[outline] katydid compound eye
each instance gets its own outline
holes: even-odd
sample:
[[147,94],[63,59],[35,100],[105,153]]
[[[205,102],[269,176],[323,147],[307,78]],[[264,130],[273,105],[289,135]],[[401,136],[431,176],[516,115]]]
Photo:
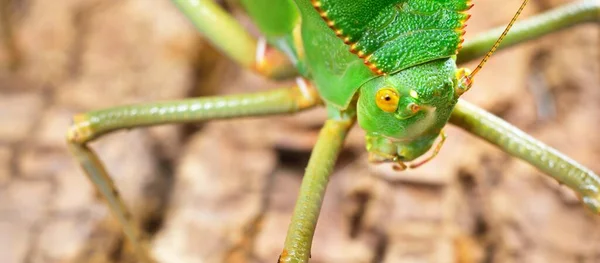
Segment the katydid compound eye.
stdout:
[[377,90],[376,99],[376,105],[383,111],[391,113],[396,111],[398,107],[399,99],[400,98],[396,91],[391,88],[383,88],[378,91]]

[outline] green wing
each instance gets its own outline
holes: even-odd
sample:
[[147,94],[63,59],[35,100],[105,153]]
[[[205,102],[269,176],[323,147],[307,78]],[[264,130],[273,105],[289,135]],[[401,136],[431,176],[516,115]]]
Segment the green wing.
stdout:
[[470,16],[465,12],[472,6],[469,0],[311,0],[312,4],[329,27],[350,47],[350,51],[358,55],[372,71],[378,74],[390,74],[415,65],[441,58],[448,57],[456,54],[462,42],[464,23]]
[[298,10],[292,0],[240,0],[243,6],[264,35],[268,37],[278,37],[290,34],[297,23],[299,18]]
[[348,51],[348,47],[329,29],[323,20],[319,15],[309,0],[295,0],[301,14],[302,26],[302,38],[304,59],[309,71],[310,76],[317,88],[322,99],[326,101],[328,105],[333,105],[340,109],[344,109],[348,106],[354,95],[363,83],[376,76],[369,68],[365,66],[363,60]]

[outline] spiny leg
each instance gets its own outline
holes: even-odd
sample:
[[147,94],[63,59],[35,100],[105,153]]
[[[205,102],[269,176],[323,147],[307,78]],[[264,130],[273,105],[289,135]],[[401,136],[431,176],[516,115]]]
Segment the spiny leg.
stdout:
[[111,210],[117,218],[140,260],[144,262],[153,262],[147,251],[144,239],[141,235],[139,226],[133,221],[124,203],[102,163],[92,149],[88,148],[87,143],[103,135],[113,131],[162,124],[173,124],[195,122],[207,120],[249,116],[261,116],[296,112],[318,105],[320,101],[314,88],[300,79],[297,86],[250,94],[199,98],[168,102],[152,103],[118,107],[81,114],[74,117],[74,123],[66,134],[69,148],[99,192],[105,197]]
[[[520,43],[530,40],[579,24],[589,22],[600,22],[600,2],[596,0],[588,0],[568,4],[551,10],[516,23],[504,39],[498,49],[507,48]],[[457,63],[463,63],[468,62],[486,54],[490,48],[503,32],[504,27],[500,27],[481,34],[472,39],[465,42],[458,55]]]
[[230,15],[212,0],[172,0],[176,5],[196,27],[199,31],[224,53],[239,64],[246,68],[251,69],[270,78],[281,79],[296,76],[297,72],[294,66],[284,54],[275,49],[267,48],[266,41],[258,41],[254,38]]
[[309,261],[313,236],[319,215],[323,199],[328,181],[344,141],[346,135],[354,123],[354,119],[345,119],[339,120],[329,119],[325,124],[320,132],[317,143],[313,149],[302,183],[298,199],[296,203],[291,222],[289,226],[283,251],[280,256],[278,262],[295,263]]
[[592,171],[554,149],[544,144],[503,120],[484,110],[463,100],[459,100],[451,116],[450,122],[479,137],[497,146],[506,152],[529,163],[554,178],[559,182],[567,186],[578,193],[581,197],[583,202],[596,214],[600,214],[600,177]]

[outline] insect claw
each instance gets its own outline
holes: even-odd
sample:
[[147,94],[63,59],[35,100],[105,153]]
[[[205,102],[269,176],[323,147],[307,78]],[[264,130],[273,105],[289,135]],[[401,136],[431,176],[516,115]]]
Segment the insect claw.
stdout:
[[399,161],[393,165],[392,168],[393,170],[398,172],[403,171],[407,169],[407,165],[404,163],[400,161]]

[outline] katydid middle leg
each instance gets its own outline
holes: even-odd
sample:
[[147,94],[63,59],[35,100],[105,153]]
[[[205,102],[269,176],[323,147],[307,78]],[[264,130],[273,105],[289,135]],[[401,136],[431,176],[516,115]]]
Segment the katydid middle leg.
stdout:
[[271,115],[297,112],[318,105],[320,101],[314,88],[300,79],[297,86],[250,94],[235,95],[218,97],[209,97],[167,102],[151,103],[118,107],[81,114],[74,117],[74,123],[69,130],[67,136],[69,148],[99,192],[105,197],[111,210],[117,218],[140,260],[144,262],[153,262],[152,258],[148,253],[138,225],[133,221],[129,212],[102,163],[93,150],[88,147],[89,142],[113,131],[163,124],[177,124],[238,117]]

